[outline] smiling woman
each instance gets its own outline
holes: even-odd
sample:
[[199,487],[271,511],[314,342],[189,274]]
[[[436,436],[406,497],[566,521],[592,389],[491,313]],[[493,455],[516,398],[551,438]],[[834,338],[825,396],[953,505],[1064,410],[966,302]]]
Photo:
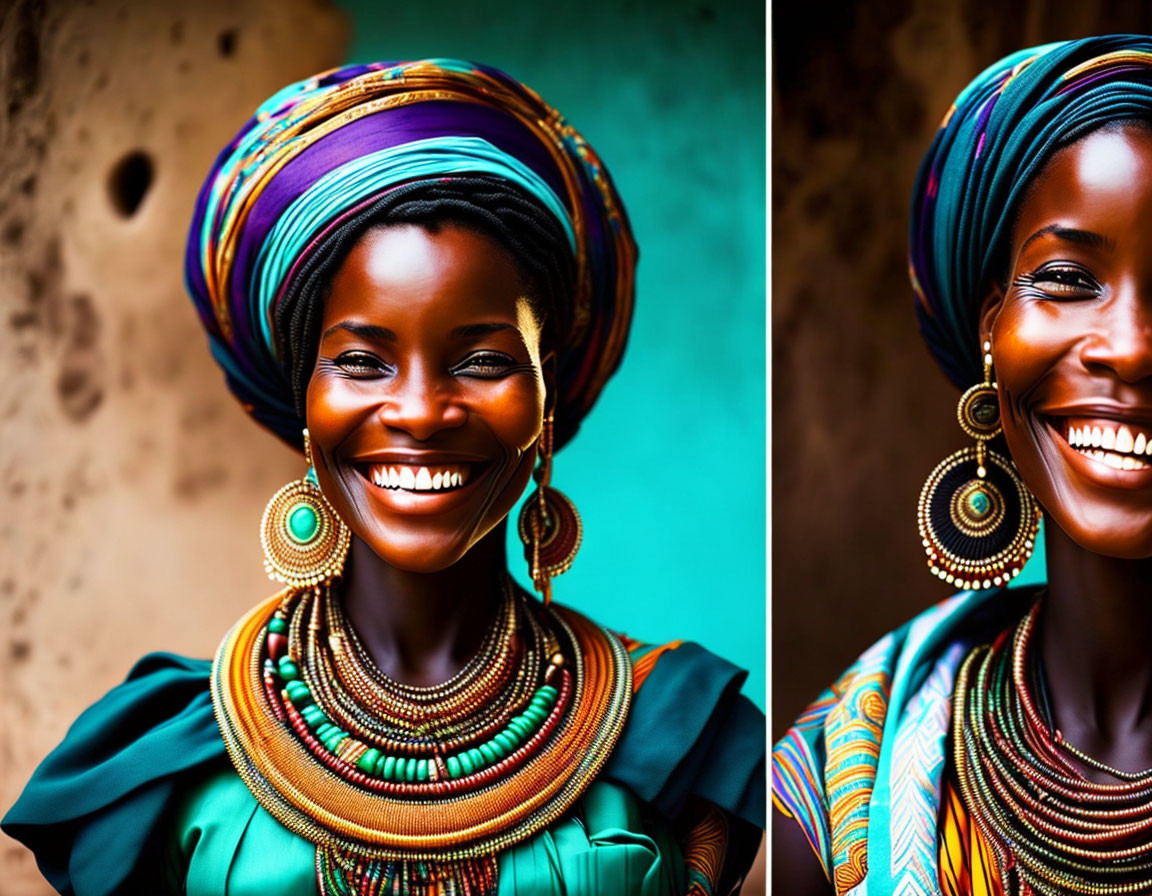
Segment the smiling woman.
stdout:
[[[772,754],[776,882],[789,893],[1098,894],[1150,892],[1152,884],[1152,505],[1152,37],[1119,35],[1049,45],[1016,53],[980,74],[950,108],[920,169],[912,199],[910,262],[922,332],[942,368],[964,392],[956,415],[974,444],[944,460],[925,485],[918,518],[929,568],[962,591],[876,643],[796,721]],[[1047,586],[1006,588],[1031,553],[1039,512],[1046,514]]]
[[[550,484],[553,454],[571,438],[620,362],[631,320],[636,251],[623,207],[604,166],[578,133],[528,89],[494,69],[453,60],[344,67],[288,87],[267,101],[221,154],[202,189],[187,244],[187,282],[229,386],[253,418],[304,453],[307,472],[268,502],[261,533],[269,573],[287,587],[249,611],[224,638],[213,664],[160,653],[143,658],[123,684],[86,712],[37,771],[3,826],[35,851],[42,871],[61,892],[287,893],[429,896],[516,894],[727,894],[738,888],[755,855],[764,821],[764,718],[738,690],[745,673],[692,643],[653,645],[618,636],[573,610],[551,603],[551,578],[569,567],[583,535],[576,508]],[[534,476],[536,484],[517,522],[539,601],[513,584],[504,553],[506,518]]]

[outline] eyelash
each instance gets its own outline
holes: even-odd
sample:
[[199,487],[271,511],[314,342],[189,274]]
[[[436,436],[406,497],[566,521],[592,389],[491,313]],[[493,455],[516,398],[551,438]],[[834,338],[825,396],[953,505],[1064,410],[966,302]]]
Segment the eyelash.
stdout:
[[1047,298],[1092,298],[1100,293],[1101,287],[1090,273],[1079,266],[1067,265],[1060,265],[1041,269],[1030,274],[1021,275],[1016,281],[1016,285],[1021,288],[1034,290]]
[[[513,358],[499,353],[487,351],[475,353],[451,368],[449,372],[455,375],[464,375],[487,379],[497,378],[505,373],[516,364]],[[395,373],[395,367],[385,362],[373,354],[360,351],[342,353],[333,361],[338,367],[356,377],[368,378],[372,375],[389,375]]]

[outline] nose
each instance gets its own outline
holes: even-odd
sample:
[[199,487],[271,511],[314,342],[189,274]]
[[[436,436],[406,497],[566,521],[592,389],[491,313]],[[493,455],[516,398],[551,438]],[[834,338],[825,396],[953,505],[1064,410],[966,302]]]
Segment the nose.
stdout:
[[389,383],[386,394],[379,407],[379,419],[388,427],[404,431],[419,441],[425,441],[440,431],[462,426],[468,416],[466,410],[451,382],[444,382],[429,372],[418,367],[400,371]]
[[1109,368],[1123,381],[1135,383],[1152,375],[1152,289],[1121,289],[1101,311],[1089,339],[1084,342],[1080,358],[1089,367],[1097,365]]

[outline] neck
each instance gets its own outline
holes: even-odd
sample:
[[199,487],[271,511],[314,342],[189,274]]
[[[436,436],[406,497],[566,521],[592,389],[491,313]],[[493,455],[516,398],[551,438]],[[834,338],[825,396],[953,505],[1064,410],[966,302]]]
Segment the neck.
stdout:
[[1040,650],[1055,723],[1068,741],[1097,759],[1127,771],[1152,767],[1152,650],[1148,650],[1152,632],[1152,559],[1130,560],[1107,557],[1088,551],[1072,540],[1050,518],[1045,522],[1049,587],[1041,611]]
[[505,529],[503,523],[470,549],[461,560],[446,569],[430,573],[416,573],[400,569],[383,561],[366,543],[353,536],[343,578],[338,590],[345,614],[377,667],[390,679],[413,686],[431,686],[447,680],[459,672],[480,647],[499,610],[507,574],[504,549]]

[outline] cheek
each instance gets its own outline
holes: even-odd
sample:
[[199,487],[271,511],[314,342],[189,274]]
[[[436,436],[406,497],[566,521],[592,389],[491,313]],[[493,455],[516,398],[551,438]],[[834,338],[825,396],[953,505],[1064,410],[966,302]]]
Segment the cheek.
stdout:
[[371,412],[371,404],[353,382],[316,370],[310,379],[305,398],[305,412],[306,422],[313,442],[327,452],[339,444],[360,421]]
[[500,442],[520,452],[527,450],[540,434],[544,408],[544,391],[541,378],[527,375],[503,381],[481,400],[474,400],[473,407],[477,410],[483,407],[483,418]]
[[1066,355],[1076,338],[1077,329],[1066,325],[1067,311],[1059,304],[1016,301],[1009,301],[997,317],[992,333],[994,361],[993,375],[1013,410],[1019,410],[1018,403],[1027,400]]

